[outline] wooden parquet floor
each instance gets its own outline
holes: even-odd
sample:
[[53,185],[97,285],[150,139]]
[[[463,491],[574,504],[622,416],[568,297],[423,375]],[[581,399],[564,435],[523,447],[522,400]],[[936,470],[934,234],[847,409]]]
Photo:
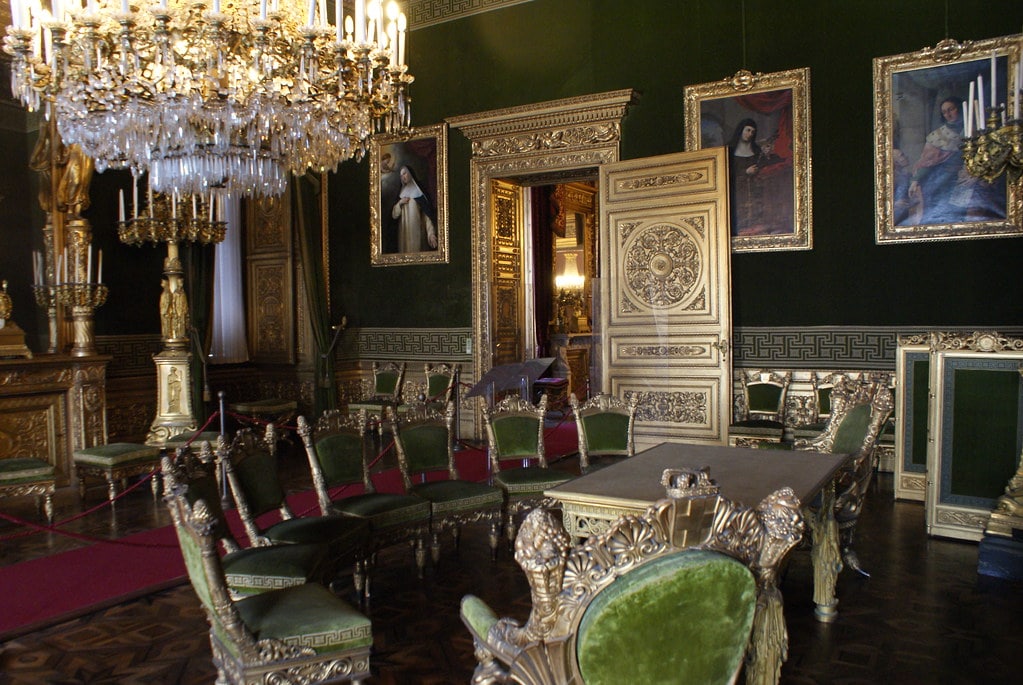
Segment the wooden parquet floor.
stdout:
[[[893,501],[891,476],[880,474],[869,494],[859,528],[858,548],[863,566],[873,573],[868,580],[844,570],[839,582],[839,619],[829,626],[815,622],[812,612],[812,574],[806,552],[793,553],[782,583],[790,636],[789,658],[783,669],[782,682],[795,684],[928,683],[1019,683],[1023,636],[1023,584],[977,575],[977,545],[926,537],[923,504]],[[528,584],[506,549],[491,563],[484,530],[465,530],[458,552],[447,538],[440,564],[418,581],[410,550],[401,547],[383,551],[379,558],[369,611],[375,633],[371,683],[378,685],[431,685],[468,683],[474,666],[471,641],[458,616],[459,600],[469,592],[484,598],[499,614],[525,619],[529,610]],[[183,585],[18,637],[0,645],[0,685],[104,683],[213,683],[206,621],[190,586]],[[125,532],[167,523],[165,514],[144,490],[119,506],[116,523],[105,513],[103,524],[81,524],[104,530]],[[20,541],[5,545],[0,561],[4,565],[40,553],[53,553],[70,543]],[[69,568],[68,583],[78,582]]]

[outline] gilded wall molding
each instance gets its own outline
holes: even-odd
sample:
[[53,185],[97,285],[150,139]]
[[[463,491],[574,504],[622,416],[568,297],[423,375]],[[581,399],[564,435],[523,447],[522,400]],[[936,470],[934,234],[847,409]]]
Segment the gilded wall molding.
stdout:
[[466,17],[523,3],[531,0],[406,0],[406,13],[408,17],[410,29],[415,30],[428,26],[461,19]]

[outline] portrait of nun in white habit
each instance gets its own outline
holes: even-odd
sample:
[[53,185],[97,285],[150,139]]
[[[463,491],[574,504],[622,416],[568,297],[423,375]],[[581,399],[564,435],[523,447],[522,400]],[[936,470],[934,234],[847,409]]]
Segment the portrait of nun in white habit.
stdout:
[[391,212],[391,216],[396,222],[396,253],[414,253],[435,250],[438,244],[436,211],[430,199],[422,189],[410,167],[403,165],[399,172],[401,187]]

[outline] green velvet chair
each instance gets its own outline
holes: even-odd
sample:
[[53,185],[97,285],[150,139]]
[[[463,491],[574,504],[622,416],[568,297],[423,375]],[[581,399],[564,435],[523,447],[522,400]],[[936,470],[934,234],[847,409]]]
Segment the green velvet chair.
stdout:
[[240,429],[229,444],[223,435],[218,438],[217,455],[223,466],[235,504],[251,546],[286,543],[306,543],[327,544],[329,557],[337,569],[350,562],[354,567],[354,579],[356,590],[361,595],[363,591],[363,569],[368,552],[370,526],[366,520],[341,515],[319,516],[296,516],[287,502],[286,493],[280,481],[276,451],[276,435],[272,428],[274,424],[268,424],[266,437],[257,438],[250,428]]
[[504,496],[501,489],[495,486],[461,479],[454,460],[453,442],[454,404],[449,402],[443,414],[424,404],[410,407],[401,420],[396,420],[392,411],[386,424],[381,424],[380,431],[391,429],[403,482],[407,493],[430,501],[430,550],[434,564],[438,563],[440,556],[440,533],[447,530],[453,534],[457,548],[461,526],[481,522],[489,524],[490,530],[489,540],[493,557],[496,557]]
[[383,363],[374,361],[372,365],[372,390],[368,396],[348,403],[348,413],[356,413],[361,410],[366,410],[368,415],[374,420],[382,420],[387,408],[393,409],[401,403],[406,367],[406,363],[388,362]]
[[[574,475],[566,471],[550,469],[546,458],[543,432],[547,406],[547,395],[542,395],[536,405],[517,396],[508,396],[492,407],[484,406],[483,413],[487,431],[489,456],[493,481],[504,493],[504,526],[509,542],[514,542],[519,514],[541,505],[553,507],[557,503],[545,496],[544,491],[573,479]],[[511,468],[502,468],[501,461],[518,460],[523,465]]]
[[0,499],[23,496],[34,496],[41,514],[45,516],[48,523],[52,524],[54,515],[53,497],[56,489],[56,480],[55,467],[45,460],[31,457],[0,458]]
[[361,682],[370,675],[370,654],[373,638],[371,621],[321,585],[308,583],[234,599],[229,591],[213,531],[218,522],[203,498],[191,504],[179,485],[165,496],[175,527],[190,581],[208,617],[213,660],[218,672],[217,685],[235,684],[286,683]]
[[[302,415],[298,417],[298,432],[303,442],[322,515],[340,514],[368,521],[370,526],[371,564],[379,549],[401,543],[411,543],[414,550],[416,565],[421,579],[425,565],[424,537],[429,533],[431,509],[427,500],[409,494],[377,492],[373,482],[367,452],[370,432],[366,410],[362,410],[356,415],[349,415],[337,410],[328,410],[317,421],[315,430]],[[345,493],[344,487],[361,484],[363,492],[359,494]],[[366,571],[365,597],[369,597],[371,568]]]
[[638,408],[638,394],[633,394],[629,402],[624,402],[616,396],[607,394],[597,394],[581,405],[573,392],[569,399],[575,419],[577,429],[580,471],[585,474],[598,467],[593,458],[626,458],[634,456],[635,451],[634,436],[635,415]]
[[742,400],[737,418],[728,428],[729,444],[733,446],[755,446],[759,442],[781,442],[784,436],[786,396],[791,379],[791,372],[779,373],[772,371],[748,369],[741,371]]
[[[473,683],[515,682],[524,685],[655,683],[734,683],[746,656],[779,644],[784,652],[787,640],[777,576],[780,562],[802,537],[803,527],[799,501],[787,487],[767,497],[754,509],[722,499],[715,492],[666,498],[652,505],[642,516],[626,515],[613,523],[608,531],[573,547],[555,512],[539,507],[528,514],[515,542],[515,557],[531,585],[531,612],[525,624],[513,618],[499,618],[480,598],[470,595],[463,597],[460,616],[473,638],[477,662]],[[754,682],[778,682],[782,663],[760,661]]]
[[162,471],[165,490],[178,489],[193,506],[198,499],[203,499],[215,524],[210,533],[219,546],[226,583],[233,598],[314,582],[328,583],[333,577],[327,545],[314,543],[266,545],[242,548],[233,536],[221,506],[217,474],[219,466],[212,448],[208,442],[202,442],[197,451],[179,448],[174,457],[164,456],[162,460]]
[[73,457],[80,495],[84,500],[86,488],[86,478],[94,476],[102,479],[106,482],[108,499],[111,503],[116,503],[118,482],[124,490],[130,477],[152,474],[150,484],[154,499],[158,496],[160,489],[159,469],[161,453],[160,447],[133,443],[119,442],[74,450]]
[[[853,545],[855,529],[874,470],[874,453],[879,436],[894,408],[894,400],[885,375],[857,380],[845,378],[837,382],[831,393],[831,416],[825,430],[813,440],[797,440],[794,444],[795,449],[837,454],[847,453],[853,456],[835,478],[834,516],[838,524],[842,559],[846,565],[865,576],[870,576],[861,566]],[[813,534],[820,534],[814,526],[822,524],[817,517],[810,516]],[[812,506],[820,507],[820,501]]]

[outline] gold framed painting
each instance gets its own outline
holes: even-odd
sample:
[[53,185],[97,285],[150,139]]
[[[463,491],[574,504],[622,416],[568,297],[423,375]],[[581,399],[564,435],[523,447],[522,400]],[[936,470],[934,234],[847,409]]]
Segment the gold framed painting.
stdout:
[[978,131],[979,107],[983,102],[985,123],[993,113],[1000,122],[1007,105],[1011,119],[1014,102],[1008,91],[1013,72],[1019,69],[1021,36],[1017,35],[960,43],[949,38],[933,47],[910,53],[873,59],[874,97],[876,240],[877,244],[1022,235],[1019,184],[1007,184],[1004,173],[990,182],[971,175],[964,165],[962,146],[969,130]]
[[447,124],[415,128],[408,136],[379,135],[372,137],[370,153],[370,195],[371,265],[384,266],[448,262],[447,189]]
[[772,250],[812,250],[812,239],[809,68],[799,69],[763,74],[741,70],[733,76],[716,82],[688,86],[684,89],[685,144],[687,151],[727,146],[729,159],[731,242],[732,253]]

